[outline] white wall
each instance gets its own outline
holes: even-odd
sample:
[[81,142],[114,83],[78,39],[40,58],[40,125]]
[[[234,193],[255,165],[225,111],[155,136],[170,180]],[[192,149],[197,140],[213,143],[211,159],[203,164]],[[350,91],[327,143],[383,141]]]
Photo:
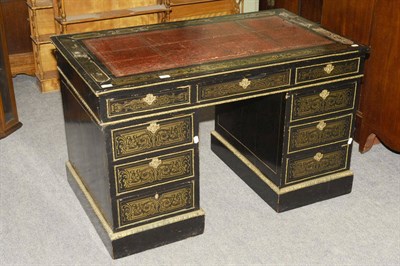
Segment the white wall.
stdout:
[[244,12],[249,12],[258,11],[259,9],[259,0],[244,0]]

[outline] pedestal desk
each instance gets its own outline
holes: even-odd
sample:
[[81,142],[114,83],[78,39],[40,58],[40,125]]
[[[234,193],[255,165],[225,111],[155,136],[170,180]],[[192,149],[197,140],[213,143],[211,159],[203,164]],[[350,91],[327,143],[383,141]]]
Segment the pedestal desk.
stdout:
[[273,208],[279,212],[351,192],[353,173],[349,171],[355,108],[367,49],[284,10],[277,10],[197,20],[51,37],[57,49],[58,68],[60,72],[69,160],[66,165],[69,181],[112,256],[117,258],[202,233],[204,229],[204,213],[199,204],[198,108],[216,106],[215,129],[212,133],[212,150]]

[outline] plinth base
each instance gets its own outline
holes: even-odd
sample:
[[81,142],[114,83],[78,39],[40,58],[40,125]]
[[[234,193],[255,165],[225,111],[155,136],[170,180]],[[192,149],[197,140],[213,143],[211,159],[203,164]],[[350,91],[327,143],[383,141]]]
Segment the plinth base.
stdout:
[[217,132],[213,131],[211,135],[211,148],[215,154],[219,157],[249,186],[265,201],[277,212],[281,212],[317,202],[346,194],[351,192],[353,177],[353,173],[349,170],[329,175],[280,188],[276,185],[264,175],[234,147],[229,143]]
[[154,222],[117,232],[113,232],[111,228],[105,220],[89,193],[83,184],[80,177],[75,170],[69,161],[66,165],[67,169],[68,182],[78,198],[80,202],[110,254],[115,259],[119,258],[153,248],[184,239],[196,235],[202,234],[204,230],[204,219],[205,221],[204,211],[201,209]]

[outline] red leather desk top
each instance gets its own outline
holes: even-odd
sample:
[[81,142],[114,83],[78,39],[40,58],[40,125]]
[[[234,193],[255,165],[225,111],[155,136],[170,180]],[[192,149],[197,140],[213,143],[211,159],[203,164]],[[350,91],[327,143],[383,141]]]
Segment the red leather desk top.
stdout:
[[85,45],[98,59],[101,63],[107,67],[116,78],[130,75],[195,65],[205,63],[258,55],[263,54],[304,48],[333,43],[333,41],[316,34],[276,16],[270,17],[252,18],[234,21],[226,21],[201,25],[190,26],[164,30],[160,30],[99,38],[87,39],[83,41]]

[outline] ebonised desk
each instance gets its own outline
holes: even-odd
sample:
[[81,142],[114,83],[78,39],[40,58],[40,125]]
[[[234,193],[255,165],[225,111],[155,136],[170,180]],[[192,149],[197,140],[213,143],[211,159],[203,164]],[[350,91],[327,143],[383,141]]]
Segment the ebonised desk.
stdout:
[[113,257],[117,258],[202,233],[204,229],[204,213],[199,204],[198,108],[216,106],[215,130],[212,134],[212,149],[228,165],[272,207],[279,212],[351,192],[353,173],[349,170],[355,109],[367,49],[286,11],[278,10],[198,20],[51,37],[56,49],[60,75],[69,159],[67,170],[70,183]]

